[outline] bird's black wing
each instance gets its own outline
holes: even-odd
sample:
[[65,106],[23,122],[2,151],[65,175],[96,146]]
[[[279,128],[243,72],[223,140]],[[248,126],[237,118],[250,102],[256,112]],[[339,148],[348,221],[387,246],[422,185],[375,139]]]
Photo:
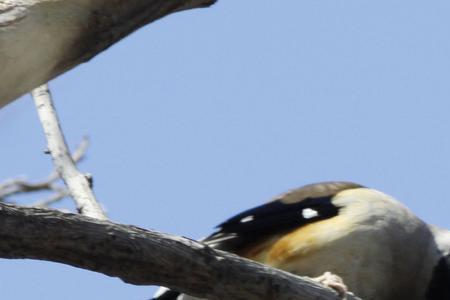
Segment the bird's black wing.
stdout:
[[[332,198],[338,193],[344,190],[364,187],[358,184],[347,182],[323,182],[304,186],[279,196],[272,201],[245,211],[231,218],[217,226],[217,231],[203,240],[204,243],[214,248],[230,252],[238,252],[248,246],[254,244],[268,236],[279,233],[286,232],[313,222],[333,217],[338,214],[339,208],[332,203]],[[152,300],[175,300],[181,294],[172,290],[168,290]]]
[[218,230],[203,241],[205,243],[215,248],[231,252],[237,252],[249,245],[257,243],[260,240],[269,237],[274,234],[286,232],[317,221],[333,217],[338,214],[339,208],[332,203],[332,198],[338,193],[344,190],[363,187],[360,185],[347,182],[325,182],[305,186],[291,191],[277,197],[272,201],[245,211],[231,218],[217,226]]

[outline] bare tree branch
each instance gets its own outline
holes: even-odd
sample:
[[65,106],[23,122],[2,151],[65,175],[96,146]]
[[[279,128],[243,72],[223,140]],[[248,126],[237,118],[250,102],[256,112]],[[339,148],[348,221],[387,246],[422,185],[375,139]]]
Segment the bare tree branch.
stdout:
[[[55,193],[49,197],[50,198],[32,204],[31,206],[48,206],[68,196],[69,194],[66,188],[56,183],[57,180],[60,179],[59,175],[56,170],[53,170],[46,179],[36,182],[30,182],[23,178],[17,178],[9,179],[1,183],[0,184],[0,197],[3,201],[12,196],[19,194],[40,191],[51,191]],[[89,138],[84,137],[73,153],[72,158],[76,164],[77,163],[81,162],[84,158],[89,145]]]
[[62,188],[60,191],[56,191],[55,193],[48,197],[42,200],[37,201],[29,205],[31,207],[39,207],[43,208],[44,207],[48,207],[56,203],[69,196],[71,196],[69,192],[66,188]]
[[[81,215],[69,214],[47,209],[19,207],[0,203],[0,258],[28,258],[58,262],[120,278],[125,282],[137,285],[163,285],[199,297],[211,299],[286,300],[338,299],[334,291],[325,288],[310,280],[301,278],[292,274],[268,267],[226,252],[215,250],[195,241],[182,237],[142,229],[137,227],[118,224],[109,221],[90,218]],[[348,294],[348,300],[357,298]]]
[[[90,143],[88,137],[84,136],[80,143],[72,154],[72,160],[77,164],[82,161],[84,160],[85,156],[86,153]],[[55,169],[48,177],[45,181],[50,182],[54,181],[60,178],[60,176],[57,170]]]
[[67,144],[63,135],[47,84],[45,84],[33,90],[32,93],[41,123],[47,140],[49,152],[52,156],[56,171],[65,182],[76,204],[78,211],[87,216],[100,219],[106,219],[104,212],[98,203],[91,188],[89,179],[77,169],[76,165],[70,154]]
[[87,61],[96,55],[132,32],[145,25],[171,13],[186,9],[209,6],[216,0],[89,0],[9,0],[0,2],[0,108],[25,93],[76,66]]
[[[90,188],[86,176],[79,172],[70,156],[58,123],[47,87],[44,85],[34,90],[33,94],[48,141],[50,150],[58,172],[67,184],[80,212],[97,219],[45,209],[18,207],[0,203],[0,258],[29,258],[59,262],[121,278],[125,282],[142,285],[155,284],[167,286],[195,296],[211,299],[275,299],[279,300],[302,299],[338,299],[334,292],[324,288],[309,280],[247,260],[225,252],[215,250],[189,239],[118,224],[107,221]],[[216,0],[88,0],[9,0],[0,2],[0,98],[0,108],[20,95],[81,63],[86,61],[138,28],[170,13],[186,9],[211,5]],[[43,189],[42,185],[28,185],[24,182],[15,183],[28,191]],[[41,204],[46,204],[63,196],[63,191]]]

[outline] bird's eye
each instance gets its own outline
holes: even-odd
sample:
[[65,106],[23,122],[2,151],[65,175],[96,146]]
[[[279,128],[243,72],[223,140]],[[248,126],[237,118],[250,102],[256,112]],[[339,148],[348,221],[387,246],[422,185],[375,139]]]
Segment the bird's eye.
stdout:
[[315,217],[319,216],[319,213],[315,210],[310,208],[306,208],[302,210],[302,217],[306,219],[314,218]]
[[249,222],[254,220],[254,216],[250,215],[251,216],[247,216],[241,219],[240,222],[240,223],[244,223]]

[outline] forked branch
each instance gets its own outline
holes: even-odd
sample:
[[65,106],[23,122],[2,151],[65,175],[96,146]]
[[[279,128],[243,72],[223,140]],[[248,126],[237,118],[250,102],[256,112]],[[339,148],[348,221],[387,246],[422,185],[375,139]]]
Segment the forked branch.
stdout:
[[80,172],[71,156],[60,125],[47,83],[33,90],[32,93],[41,123],[47,140],[48,150],[51,155],[57,172],[67,185],[68,189],[76,204],[79,212],[87,216],[100,219],[106,219],[106,216],[97,201],[91,188],[90,178]]

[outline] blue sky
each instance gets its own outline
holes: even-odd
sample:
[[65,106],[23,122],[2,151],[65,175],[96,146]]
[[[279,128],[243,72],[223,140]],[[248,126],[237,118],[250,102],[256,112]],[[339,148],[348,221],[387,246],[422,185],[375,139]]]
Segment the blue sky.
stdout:
[[[51,82],[51,86],[69,144],[75,146],[86,133],[91,137],[92,143],[87,159],[80,167],[94,175],[96,193],[113,221],[198,238],[209,233],[214,226],[233,214],[266,201],[276,194],[304,184],[326,180],[350,180],[384,191],[402,201],[425,221],[449,228],[450,194],[446,192],[450,182],[450,84],[449,1],[283,1],[220,1],[211,8],[179,13],[145,27],[90,61]],[[19,260],[0,260],[0,291],[5,299],[78,299],[147,299],[154,288],[128,285],[117,279],[54,263]],[[42,179],[52,170],[50,159],[42,153],[46,145],[30,97],[25,96],[0,112],[0,138],[3,142],[2,149],[0,179],[27,174],[30,179]],[[58,207],[74,207],[69,200]]]

